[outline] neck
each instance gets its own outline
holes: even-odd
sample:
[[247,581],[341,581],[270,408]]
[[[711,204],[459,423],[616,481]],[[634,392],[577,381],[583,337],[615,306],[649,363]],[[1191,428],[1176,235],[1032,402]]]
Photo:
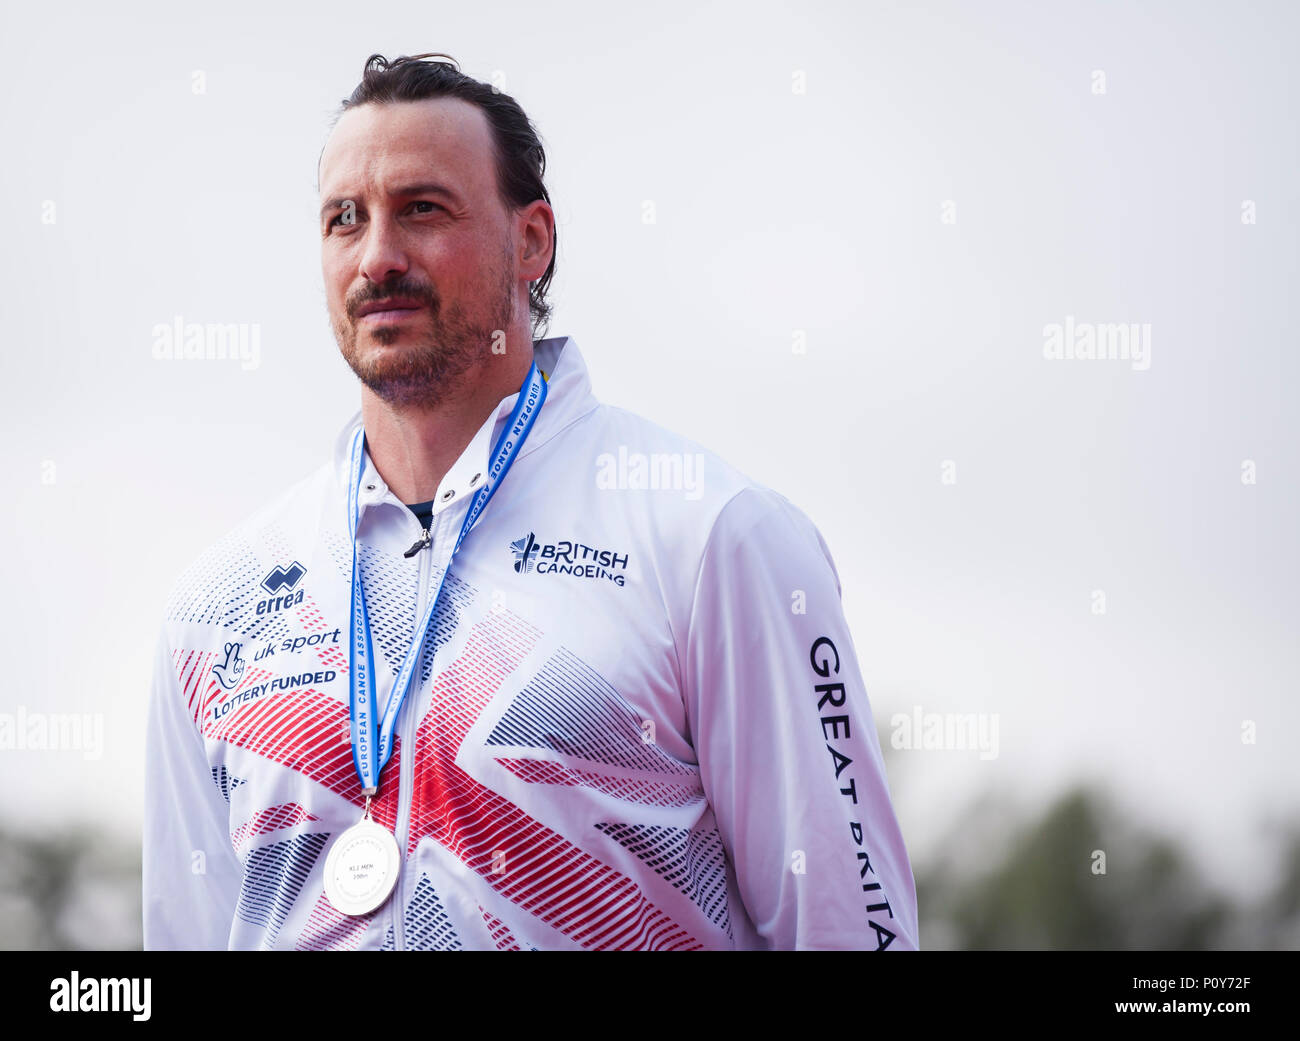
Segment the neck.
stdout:
[[482,426],[504,398],[518,391],[532,361],[531,350],[489,356],[465,372],[456,391],[433,408],[394,408],[362,386],[362,415],[369,456],[388,487],[403,503],[412,504],[433,499],[442,480]]

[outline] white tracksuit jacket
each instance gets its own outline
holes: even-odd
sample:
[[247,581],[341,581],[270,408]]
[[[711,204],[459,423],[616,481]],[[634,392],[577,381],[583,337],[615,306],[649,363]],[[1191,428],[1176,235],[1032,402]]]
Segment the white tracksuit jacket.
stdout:
[[[332,460],[201,554],[174,586],[158,644],[149,706],[143,880],[145,948],[314,949],[916,949],[919,933],[913,875],[891,802],[867,693],[841,606],[838,574],[819,532],[800,510],[691,441],[593,397],[585,362],[569,337],[535,344],[549,394],[523,449],[454,559],[371,814],[395,833],[405,864],[389,902],[362,918],[339,914],[323,896],[322,869],[332,839],[360,819],[363,801],[349,743],[348,632],[351,548],[347,519],[347,449],[359,412],[339,435]],[[449,558],[466,508],[518,393],[503,400],[438,488],[429,547],[406,559],[422,528],[366,459],[362,482],[359,554],[381,705]]]

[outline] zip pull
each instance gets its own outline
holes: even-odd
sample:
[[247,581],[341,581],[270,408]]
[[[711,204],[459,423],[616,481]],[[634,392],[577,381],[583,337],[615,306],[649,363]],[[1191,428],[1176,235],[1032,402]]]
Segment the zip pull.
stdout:
[[421,538],[409,549],[403,554],[407,558],[412,558],[423,549],[431,544],[430,528],[425,528],[422,532]]

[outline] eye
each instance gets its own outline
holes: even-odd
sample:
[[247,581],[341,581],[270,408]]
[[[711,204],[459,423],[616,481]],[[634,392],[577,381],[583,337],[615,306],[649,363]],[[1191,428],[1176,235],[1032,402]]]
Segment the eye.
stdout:
[[[435,209],[444,209],[440,205],[429,200],[418,200],[412,203],[412,206],[427,206],[432,207]],[[431,212],[429,211],[421,211],[424,212]]]

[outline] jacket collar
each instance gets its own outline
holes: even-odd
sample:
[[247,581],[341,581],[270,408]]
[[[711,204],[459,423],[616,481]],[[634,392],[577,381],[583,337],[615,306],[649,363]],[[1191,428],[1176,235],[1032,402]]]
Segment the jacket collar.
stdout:
[[[518,457],[522,459],[539,448],[558,432],[596,407],[598,403],[592,393],[588,369],[576,343],[571,337],[555,337],[534,342],[534,359],[547,376],[547,398]],[[434,500],[434,514],[459,502],[481,485],[482,477],[475,481],[475,475],[486,475],[492,449],[518,398],[519,391],[503,398],[441,482]],[[349,451],[353,436],[363,422],[359,408],[349,419],[334,441],[333,467],[338,487],[346,501],[349,477]],[[359,505],[362,514],[368,506],[387,501],[397,502],[371,460],[368,448],[364,457]]]

